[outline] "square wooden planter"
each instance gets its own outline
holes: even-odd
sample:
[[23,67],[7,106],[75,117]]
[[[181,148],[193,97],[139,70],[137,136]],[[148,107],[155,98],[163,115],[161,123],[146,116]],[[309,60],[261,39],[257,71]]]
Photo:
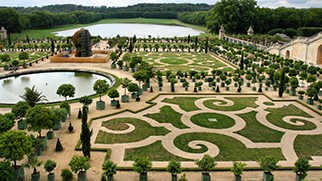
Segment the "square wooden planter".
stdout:
[[27,125],[21,120],[19,120],[18,123],[18,128],[19,130],[23,130],[26,129]]
[[54,137],[54,132],[52,131],[48,131],[46,135],[47,135],[47,139],[53,139]]
[[146,172],[142,172],[140,175],[140,181],[147,181],[147,173]]
[[129,102],[129,96],[127,95],[122,95],[121,99],[123,103],[124,102]]
[[274,180],[274,175],[270,172],[264,172],[263,175],[263,180],[265,181]]
[[13,167],[13,176],[11,180],[17,180],[19,175],[22,175],[20,176],[24,177],[24,169],[23,165],[17,165],[17,169],[15,170]]
[[55,180],[55,174],[53,173],[49,173],[47,176],[48,181],[52,181]]
[[201,179],[203,180],[201,181],[210,181],[211,179],[211,177],[209,173],[202,173]]
[[78,181],[86,181],[87,177],[87,172],[79,172],[78,175]]
[[99,110],[104,110],[105,108],[105,102],[103,101],[97,101],[96,104],[96,109]]

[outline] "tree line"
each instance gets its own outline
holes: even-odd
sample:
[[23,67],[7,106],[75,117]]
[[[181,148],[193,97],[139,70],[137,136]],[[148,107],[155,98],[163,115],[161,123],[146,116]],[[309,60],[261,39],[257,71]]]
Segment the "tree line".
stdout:
[[234,34],[245,34],[251,25],[256,33],[265,34],[272,29],[281,28],[283,29],[292,28],[296,30],[300,27],[321,27],[322,23],[322,8],[297,9],[290,7],[281,7],[274,9],[258,6],[255,0],[222,0],[217,2],[212,9],[208,11],[190,12],[183,12],[178,14],[178,20],[186,23],[207,26],[207,29],[212,33],[218,33],[219,29],[223,25],[227,33]]

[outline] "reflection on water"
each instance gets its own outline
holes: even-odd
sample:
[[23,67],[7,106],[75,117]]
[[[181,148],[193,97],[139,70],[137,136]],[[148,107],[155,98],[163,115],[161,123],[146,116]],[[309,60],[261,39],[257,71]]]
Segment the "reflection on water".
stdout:
[[61,101],[65,98],[57,96],[56,92],[58,88],[61,84],[72,84],[76,89],[75,96],[74,98],[80,97],[86,95],[94,94],[93,86],[96,80],[101,79],[105,79],[111,85],[111,81],[107,78],[100,75],[86,73],[64,72],[49,72],[47,73],[40,73],[25,75],[17,77],[13,77],[2,80],[3,82],[0,88],[0,99],[1,103],[15,103],[22,100],[19,96],[24,94],[25,90],[24,88],[27,87],[31,88],[34,84],[38,92],[42,92],[50,102],[55,101]]
[[3,84],[10,84],[11,83],[11,79],[4,79],[3,82]]
[[21,77],[21,81],[24,81],[25,82],[30,80],[30,78],[26,76],[22,76],[24,77]]
[[[166,37],[175,37],[173,36],[181,37],[190,35],[193,36],[199,35],[205,31],[203,31],[187,27],[179,26],[162,25],[150,24],[144,24],[122,23],[112,23],[110,24],[100,24],[89,26],[83,27],[90,31],[93,36],[110,37],[108,38],[114,37],[118,35],[131,37],[135,35],[138,38],[148,38],[148,35],[151,35],[151,37],[159,38]],[[54,32],[52,33],[57,33],[57,36],[72,36],[76,31],[80,29],[80,28],[71,29],[62,31]]]

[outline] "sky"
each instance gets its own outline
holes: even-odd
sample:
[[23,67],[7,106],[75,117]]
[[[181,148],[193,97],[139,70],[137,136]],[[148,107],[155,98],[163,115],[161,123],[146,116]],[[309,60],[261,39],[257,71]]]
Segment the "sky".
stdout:
[[[14,1],[6,0],[0,0],[0,6],[22,6],[27,7],[32,6],[36,6],[40,7],[45,5],[56,4],[74,4],[86,6],[99,6],[104,5],[108,7],[111,6],[117,7],[124,6],[132,5],[140,3],[196,3],[200,3],[215,4],[218,0],[202,0],[204,1],[196,0],[138,0],[82,0],[54,0],[56,1],[48,0],[12,0]],[[277,8],[282,6],[286,7],[305,8],[318,7],[322,8],[322,0],[257,0],[257,4],[261,7]]]

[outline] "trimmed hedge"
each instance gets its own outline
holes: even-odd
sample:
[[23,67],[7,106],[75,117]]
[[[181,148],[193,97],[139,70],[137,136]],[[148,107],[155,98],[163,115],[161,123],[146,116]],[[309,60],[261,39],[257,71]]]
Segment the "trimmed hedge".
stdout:
[[308,37],[312,36],[322,31],[322,27],[301,27],[299,28],[298,28],[297,32],[297,36],[301,36]]

